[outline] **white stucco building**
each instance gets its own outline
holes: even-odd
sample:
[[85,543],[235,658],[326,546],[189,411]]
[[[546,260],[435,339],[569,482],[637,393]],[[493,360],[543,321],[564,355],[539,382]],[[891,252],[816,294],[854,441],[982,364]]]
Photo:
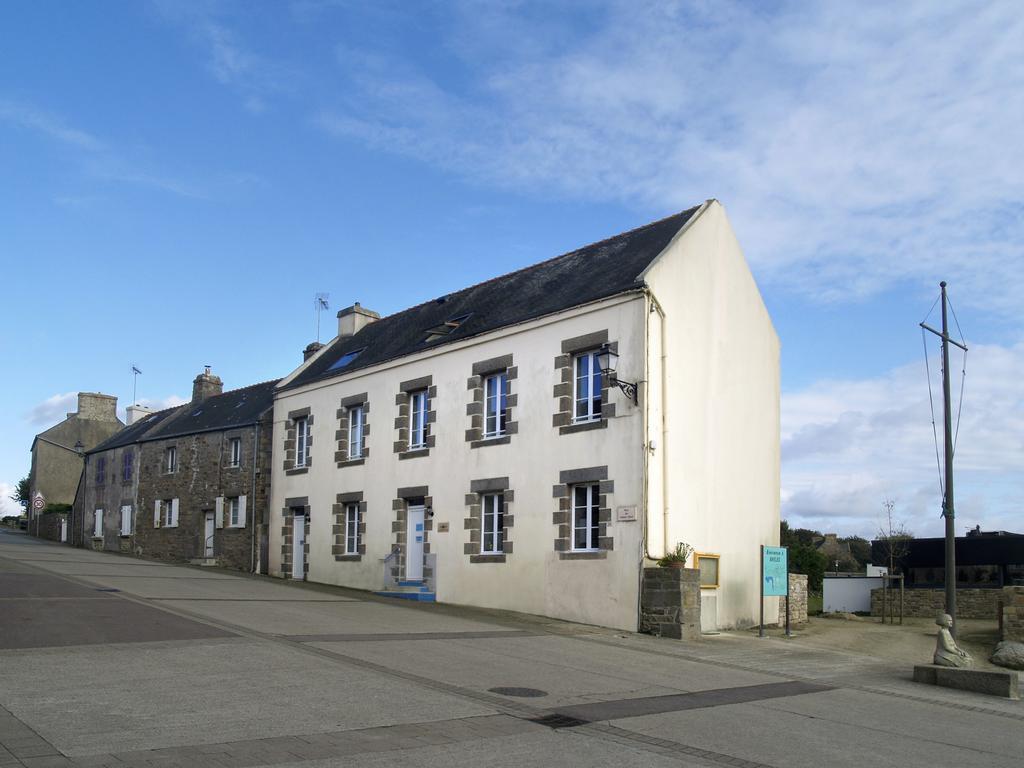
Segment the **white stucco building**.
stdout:
[[[274,575],[455,603],[507,609],[626,629],[637,629],[641,569],[682,541],[696,548],[707,587],[702,591],[705,622],[728,628],[757,622],[759,545],[777,544],[779,527],[779,342],[722,206],[714,200],[668,218],[380,319],[357,304],[339,313],[339,334],[278,385],[274,409],[274,446],[269,558]],[[617,380],[637,384],[637,401],[601,371],[600,351],[618,353]]]

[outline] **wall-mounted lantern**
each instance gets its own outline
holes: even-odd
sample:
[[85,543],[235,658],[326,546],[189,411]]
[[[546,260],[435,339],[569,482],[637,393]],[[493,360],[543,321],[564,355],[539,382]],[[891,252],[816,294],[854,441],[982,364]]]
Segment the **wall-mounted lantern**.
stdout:
[[606,377],[610,384],[615,384],[636,406],[638,403],[638,388],[636,383],[629,382],[620,380],[617,376],[616,371],[619,355],[608,343],[604,343],[598,351],[598,362],[602,375]]

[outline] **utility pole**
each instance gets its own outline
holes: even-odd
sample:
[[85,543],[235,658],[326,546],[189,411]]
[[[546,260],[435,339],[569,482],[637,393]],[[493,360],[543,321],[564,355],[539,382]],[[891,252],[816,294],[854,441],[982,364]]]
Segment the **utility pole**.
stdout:
[[942,329],[941,333],[923,323],[921,327],[940,337],[942,341],[942,358],[944,417],[944,450],[945,460],[943,514],[945,518],[945,594],[946,612],[952,617],[953,623],[951,630],[953,637],[957,635],[956,590],[955,528],[954,524],[955,512],[953,486],[953,445],[949,365],[949,344],[951,343],[967,352],[967,346],[950,339],[948,332],[946,282],[940,283],[941,295],[941,309]]

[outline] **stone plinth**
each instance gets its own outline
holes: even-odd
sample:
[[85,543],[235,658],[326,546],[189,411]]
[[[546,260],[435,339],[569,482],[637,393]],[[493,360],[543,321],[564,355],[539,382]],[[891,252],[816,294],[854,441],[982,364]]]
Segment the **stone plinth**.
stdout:
[[1024,642],[1024,586],[1009,586],[1001,589],[1001,610],[1000,621],[1001,637],[1002,641]]
[[643,570],[640,632],[676,639],[695,640],[700,638],[701,630],[700,607],[700,578],[698,569],[681,569],[650,567]]
[[[997,620],[999,614],[999,604],[1005,591],[997,588],[957,588],[957,618]],[[943,588],[906,588],[904,592],[904,617],[934,618],[937,614],[945,611],[945,594]],[[871,591],[871,616],[882,616],[882,588],[876,588]],[[897,614],[899,609],[899,589],[896,587],[889,590],[893,614]]]
[[984,694],[1019,700],[1019,679],[1016,672],[1007,672],[947,667],[932,664],[930,665],[915,665],[913,677],[915,682],[971,691]]
[[[808,579],[807,575],[790,573],[789,579],[790,621],[791,625],[803,624],[808,622],[808,591],[807,587]],[[786,598],[779,598],[778,626],[784,627],[786,622]]]

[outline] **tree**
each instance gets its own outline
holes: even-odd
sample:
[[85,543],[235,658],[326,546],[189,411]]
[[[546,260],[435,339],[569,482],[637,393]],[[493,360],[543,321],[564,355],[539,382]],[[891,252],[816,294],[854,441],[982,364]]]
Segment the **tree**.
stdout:
[[31,493],[29,481],[29,476],[26,476],[17,482],[14,494],[9,497],[21,506],[26,514],[31,500]]
[[827,564],[826,558],[814,546],[815,537],[821,537],[818,532],[807,529],[791,529],[787,522],[783,520],[780,525],[780,545],[787,547],[789,551],[788,555],[790,572],[804,574],[808,576],[808,590],[817,592],[821,590],[823,577]]
[[849,546],[851,555],[856,562],[858,567],[857,570],[862,570],[866,564],[871,562],[871,544],[865,539],[859,536],[852,536],[839,540]]
[[886,499],[883,503],[885,517],[879,529],[877,536],[877,541],[884,559],[888,566],[890,574],[894,574],[901,560],[908,554],[910,542],[913,538],[913,534],[907,530],[903,522],[893,518],[895,504],[892,499]]

